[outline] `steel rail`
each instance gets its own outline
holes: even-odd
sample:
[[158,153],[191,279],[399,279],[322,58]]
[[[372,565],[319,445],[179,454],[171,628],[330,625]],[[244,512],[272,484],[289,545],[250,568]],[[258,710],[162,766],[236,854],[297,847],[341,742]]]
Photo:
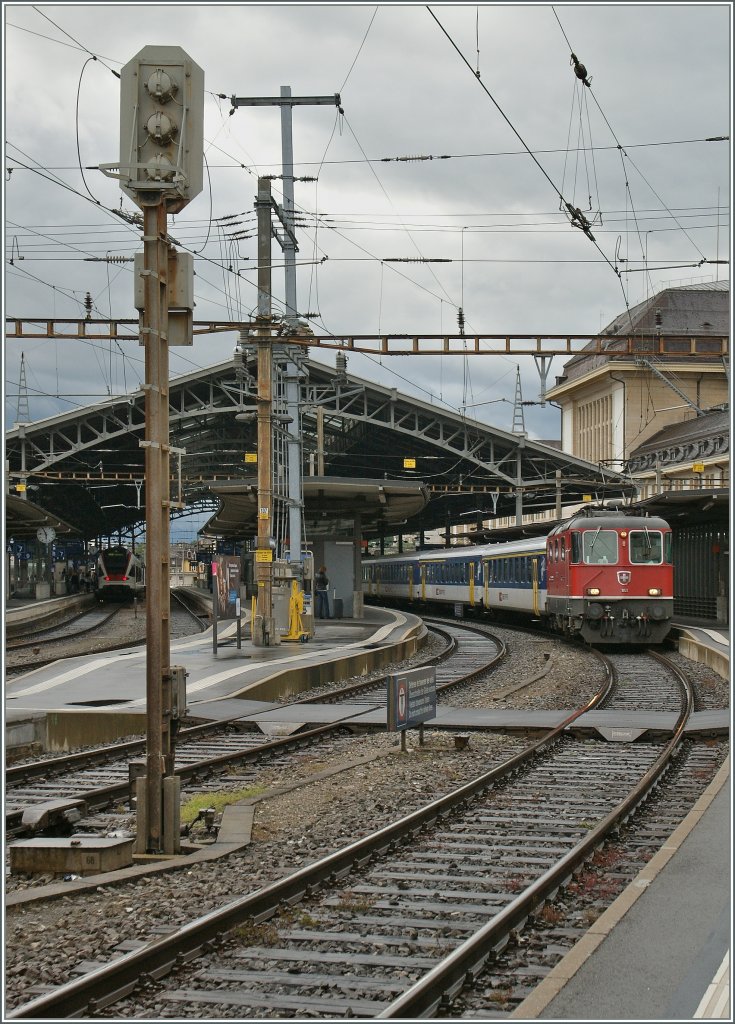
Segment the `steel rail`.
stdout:
[[24,632],[13,630],[13,636],[7,636],[5,647],[6,651],[15,650],[61,639],[75,638],[100,628],[119,612],[120,608],[113,608],[107,616],[97,624],[69,634],[69,637],[46,637],[47,634],[71,625],[89,615],[98,613],[100,609],[96,606],[90,606],[83,609],[50,625],[44,625],[42,620],[37,628]]
[[518,771],[525,762],[560,739],[567,728],[578,718],[598,705],[608,694],[613,683],[609,674],[600,688],[587,703],[516,755],[451,793],[302,869],[208,914],[168,935],[33,1000],[8,1014],[8,1019],[24,1019],[81,1016],[104,1007],[129,994],[146,978],[157,979],[204,952],[211,951],[246,919],[259,923],[273,916],[281,906],[295,904],[333,880],[339,879],[383,853],[395,848],[407,838],[442,819],[459,807]]
[[[176,774],[185,782],[232,763],[247,762],[304,744],[345,727],[355,715],[354,713],[337,721],[317,726],[312,729],[288,736],[266,741],[250,748],[235,752],[231,751],[193,764],[176,766]],[[130,796],[130,779],[125,781],[79,793],[74,799],[83,801],[86,806],[86,813],[106,807]],[[6,828],[15,838],[24,833],[19,821],[24,812],[23,808],[6,812]],[[84,754],[71,756],[78,757],[83,765]],[[145,741],[133,741],[145,747]],[[356,714],[364,714],[365,709],[361,708]],[[45,763],[39,761],[33,768]]]
[[669,766],[682,738],[685,727],[693,709],[694,698],[691,684],[667,658],[654,652],[648,652],[668,667],[676,677],[683,689],[682,709],[671,739],[657,759],[633,790],[579,843],[497,915],[378,1015],[378,1019],[410,1019],[433,1016],[444,1001],[455,997],[467,982],[472,982],[493,952],[504,947],[511,930],[521,928],[535,908],[552,897],[572,876],[575,870],[588,859],[610,834],[620,826],[646,798]]

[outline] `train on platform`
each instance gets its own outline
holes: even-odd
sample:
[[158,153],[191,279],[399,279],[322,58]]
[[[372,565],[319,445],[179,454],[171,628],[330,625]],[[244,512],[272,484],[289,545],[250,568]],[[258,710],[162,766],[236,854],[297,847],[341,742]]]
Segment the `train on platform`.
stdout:
[[112,546],[101,551],[98,557],[96,567],[96,592],[99,601],[111,600],[130,601],[145,595],[145,566],[143,560],[131,550],[122,546]]
[[441,609],[460,615],[474,612],[498,619],[520,616],[536,620],[557,633],[579,638],[591,645],[652,645],[661,644],[671,629],[673,612],[673,570],[671,529],[663,519],[627,513],[621,508],[585,507],[571,518],[553,527],[546,537],[368,558],[363,561],[363,595],[368,600],[410,602],[419,607]]

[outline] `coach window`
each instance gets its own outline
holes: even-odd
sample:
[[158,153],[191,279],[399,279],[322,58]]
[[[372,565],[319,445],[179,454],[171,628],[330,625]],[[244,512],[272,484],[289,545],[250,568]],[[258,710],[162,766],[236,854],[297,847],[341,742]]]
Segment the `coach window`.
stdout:
[[657,531],[643,531],[635,530],[630,532],[630,562],[634,564],[645,563],[652,564],[660,564],[662,560],[663,545],[661,532]]
[[566,557],[566,546],[565,537],[560,538],[561,558],[562,561],[565,561]]

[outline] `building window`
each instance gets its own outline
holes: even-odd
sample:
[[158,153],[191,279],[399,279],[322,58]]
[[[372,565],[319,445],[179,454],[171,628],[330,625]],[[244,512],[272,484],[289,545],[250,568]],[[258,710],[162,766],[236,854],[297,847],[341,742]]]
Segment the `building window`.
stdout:
[[599,462],[608,460],[612,458],[612,395],[607,395],[580,405],[577,410],[577,426],[578,448],[575,452],[578,456],[592,462]]

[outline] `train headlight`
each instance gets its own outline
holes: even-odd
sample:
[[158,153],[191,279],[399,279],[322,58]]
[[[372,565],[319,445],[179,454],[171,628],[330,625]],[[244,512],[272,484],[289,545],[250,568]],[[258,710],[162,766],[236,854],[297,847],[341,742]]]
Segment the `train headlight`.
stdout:
[[652,618],[657,619],[662,619],[666,617],[666,611],[665,607],[659,604],[654,604],[650,610],[650,614]]
[[586,594],[592,596],[599,596],[600,594],[600,589],[598,588],[587,588],[586,590]]
[[662,592],[661,588],[649,588],[648,595],[654,597],[661,596]]

